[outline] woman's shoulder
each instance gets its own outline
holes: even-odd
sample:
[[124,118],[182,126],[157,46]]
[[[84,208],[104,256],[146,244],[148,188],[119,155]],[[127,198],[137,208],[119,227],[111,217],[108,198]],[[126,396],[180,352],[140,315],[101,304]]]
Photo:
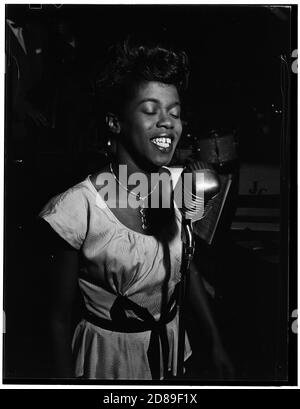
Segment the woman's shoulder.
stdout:
[[58,208],[63,208],[72,212],[79,208],[83,209],[89,205],[87,204],[95,199],[95,188],[96,186],[94,181],[97,176],[101,171],[92,175],[87,175],[85,179],[73,185],[61,192],[51,197],[47,202],[43,208],[41,212],[42,214],[51,212]]
[[90,214],[93,207],[92,203],[96,203],[95,197],[97,193],[89,180],[89,175],[84,180],[74,185],[62,192],[51,198],[42,209],[38,215],[38,218],[41,218],[48,222],[53,229],[58,234],[73,247],[78,250],[84,241],[88,231]]
[[107,174],[111,174],[109,164],[108,164],[98,171],[88,176],[89,181],[90,181],[94,188],[98,191],[105,185],[105,181],[107,180]]
[[77,201],[81,201],[88,196],[88,192],[89,192],[88,186],[86,182],[86,180],[83,181],[78,183],[57,194],[50,198],[50,200],[48,201],[46,206],[51,207],[56,206],[60,204],[65,204],[69,203],[75,205]]

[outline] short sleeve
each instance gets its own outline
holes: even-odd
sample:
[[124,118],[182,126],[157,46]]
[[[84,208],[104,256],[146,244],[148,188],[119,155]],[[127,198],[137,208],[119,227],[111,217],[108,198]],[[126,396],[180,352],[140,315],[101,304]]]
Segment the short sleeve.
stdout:
[[61,194],[54,197],[47,203],[38,216],[48,222],[55,232],[78,251],[80,249],[85,239],[87,232],[87,223],[88,207],[87,200],[80,188],[74,187]]

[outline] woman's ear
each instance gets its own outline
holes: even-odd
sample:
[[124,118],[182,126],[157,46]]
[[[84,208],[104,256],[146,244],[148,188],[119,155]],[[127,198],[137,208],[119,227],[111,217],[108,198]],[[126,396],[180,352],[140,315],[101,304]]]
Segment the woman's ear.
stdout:
[[119,121],[118,117],[114,114],[110,112],[106,114],[106,123],[110,131],[115,134],[119,134],[121,130],[120,122]]

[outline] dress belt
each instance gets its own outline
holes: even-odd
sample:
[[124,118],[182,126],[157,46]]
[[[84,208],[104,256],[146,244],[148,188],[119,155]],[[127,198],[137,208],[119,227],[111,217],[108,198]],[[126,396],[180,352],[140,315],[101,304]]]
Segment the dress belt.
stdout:
[[[86,310],[84,317],[87,321],[101,328],[111,331],[129,333],[138,332],[151,331],[149,347],[147,353],[152,379],[160,379],[160,341],[161,339],[164,374],[166,376],[168,368],[169,346],[166,328],[166,324],[170,322],[175,318],[177,311],[177,304],[174,305],[178,292],[178,284],[175,289],[168,303],[165,313],[161,314],[160,320],[156,321],[149,311],[145,308],[140,306],[125,296],[118,295],[112,307],[110,313],[113,320],[107,320],[99,317]],[[127,317],[125,310],[130,310],[134,312],[138,318]]]

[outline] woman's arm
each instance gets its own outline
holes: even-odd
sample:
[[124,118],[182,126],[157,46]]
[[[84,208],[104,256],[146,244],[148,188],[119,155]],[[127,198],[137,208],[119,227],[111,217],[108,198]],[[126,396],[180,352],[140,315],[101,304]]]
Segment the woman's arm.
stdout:
[[50,328],[51,343],[53,348],[54,370],[55,377],[62,378],[67,378],[74,377],[74,370],[71,345],[72,341],[72,313],[74,310],[74,303],[76,296],[78,287],[77,283],[78,271],[78,254],[76,250],[70,249],[57,251],[53,256],[50,268],[50,276],[52,284],[51,293]]
[[227,356],[222,344],[221,338],[211,311],[201,276],[194,262],[192,262],[190,268],[190,272],[187,293],[187,297],[192,310],[196,314],[196,319],[201,320],[208,331],[212,341],[212,352],[214,363],[218,370],[220,378],[224,376],[224,372],[231,377],[233,376],[234,372],[233,366]]

